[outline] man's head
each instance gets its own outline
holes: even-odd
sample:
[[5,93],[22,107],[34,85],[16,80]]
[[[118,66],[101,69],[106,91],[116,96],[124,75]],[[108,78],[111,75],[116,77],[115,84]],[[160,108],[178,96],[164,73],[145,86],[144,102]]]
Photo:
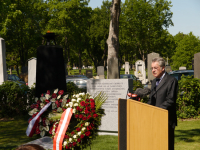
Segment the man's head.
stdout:
[[165,60],[164,59],[160,57],[155,57],[157,58],[153,58],[152,61],[151,67],[152,73],[154,77],[159,78],[162,76],[165,71]]

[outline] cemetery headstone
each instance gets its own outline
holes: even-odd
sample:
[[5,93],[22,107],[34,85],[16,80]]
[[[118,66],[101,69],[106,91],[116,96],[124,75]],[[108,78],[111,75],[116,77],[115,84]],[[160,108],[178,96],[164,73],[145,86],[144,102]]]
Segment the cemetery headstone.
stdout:
[[99,76],[100,75],[104,75],[104,66],[98,66],[97,69],[97,75]]
[[151,81],[155,78],[152,74],[151,67],[151,62],[153,58],[161,56],[157,53],[153,53],[155,52],[148,54],[147,57],[147,61],[148,75],[148,80],[150,85],[151,83]]
[[200,79],[200,64],[199,66],[200,62],[200,52],[195,54],[194,55],[194,78],[196,78]]
[[165,66],[165,71],[168,73],[172,71],[171,68],[171,66]]
[[94,96],[96,93],[101,92],[101,91],[106,93],[108,97],[108,98],[102,107],[104,110],[106,115],[102,117],[101,125],[99,129],[100,130],[99,134],[113,134],[109,132],[115,132],[115,136],[118,130],[118,99],[121,98],[127,98],[127,95],[130,91],[132,94],[133,84],[133,79],[91,79],[87,81],[87,92]]
[[36,71],[37,59],[34,57],[33,57],[29,59],[28,62],[28,86],[30,87],[35,86],[36,82]]
[[93,78],[93,70],[89,69],[87,70],[86,71],[86,77],[91,78]]
[[129,70],[130,66],[129,68],[129,62],[125,62],[125,74],[129,74]]
[[186,67],[182,66],[178,68],[180,69],[178,70],[186,70]]
[[140,60],[139,60],[135,62],[136,70],[135,71],[135,75],[138,79],[139,77],[139,80],[143,83],[141,84],[146,84],[146,76],[145,65],[144,61]]
[[0,85],[7,80],[7,76],[6,61],[6,53],[5,40],[4,39],[0,37]]
[[41,97],[39,96],[43,93],[46,93],[47,90],[52,90],[57,89],[67,91],[66,85],[65,68],[64,60],[63,55],[63,48],[58,46],[54,45],[50,45],[50,41],[53,40],[54,40],[55,45],[55,35],[54,33],[47,33],[47,34],[43,36],[47,39],[47,44],[45,45],[39,46],[37,50],[37,61],[36,80],[36,97]]

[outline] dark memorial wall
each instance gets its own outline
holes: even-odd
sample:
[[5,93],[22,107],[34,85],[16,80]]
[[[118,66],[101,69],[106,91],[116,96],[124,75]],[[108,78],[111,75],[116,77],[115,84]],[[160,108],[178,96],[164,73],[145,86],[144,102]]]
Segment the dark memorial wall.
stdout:
[[38,47],[37,52],[37,58],[36,85],[36,97],[41,97],[39,96],[43,93],[46,93],[47,90],[52,90],[57,89],[67,91],[66,85],[65,70],[63,54],[63,49],[60,47],[59,46],[45,45],[46,46],[42,46]]

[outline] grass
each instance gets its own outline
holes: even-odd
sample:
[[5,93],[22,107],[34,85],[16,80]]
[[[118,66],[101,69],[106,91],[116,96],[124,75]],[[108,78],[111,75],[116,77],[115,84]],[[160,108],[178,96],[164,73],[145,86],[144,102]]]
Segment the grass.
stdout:
[[[0,149],[3,150],[13,150],[20,145],[36,139],[40,137],[35,135],[31,138],[27,137],[25,134],[28,124],[27,119],[28,121],[28,116],[24,116],[26,117],[18,117],[13,119],[5,120],[0,120]],[[200,119],[196,120],[191,120],[179,121],[175,131],[175,150],[196,150],[200,149]],[[96,150],[104,150],[102,149],[111,150],[117,150],[118,148],[118,136],[101,135],[94,140],[90,147],[89,147],[85,150],[91,150],[89,149]]]

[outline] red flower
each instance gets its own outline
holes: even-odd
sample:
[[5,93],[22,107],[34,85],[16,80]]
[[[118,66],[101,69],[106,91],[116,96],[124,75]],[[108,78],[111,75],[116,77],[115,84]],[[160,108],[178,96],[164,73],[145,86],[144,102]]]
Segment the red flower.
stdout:
[[79,116],[80,119],[84,117],[83,116],[81,113]]
[[87,119],[90,119],[91,117],[91,115],[89,115],[88,114]]
[[50,101],[46,99],[45,102],[47,103],[51,102]]
[[89,112],[86,108],[85,110],[85,114],[88,114]]
[[77,114],[76,113],[75,118],[79,118],[79,115]]
[[62,95],[64,92],[64,90],[61,90],[57,93],[60,95]]
[[84,109],[80,108],[79,111],[82,112],[83,110]]
[[93,123],[89,124],[93,127],[94,127],[94,124]]
[[82,133],[80,137],[82,140],[84,137],[84,135]]
[[73,142],[73,146],[76,146],[76,142]]
[[93,102],[90,103],[92,109],[95,109],[95,103]]
[[77,132],[78,132],[82,129],[78,127],[77,129],[76,127]]
[[95,111],[96,110],[92,109],[92,113],[95,113]]
[[61,98],[59,102],[60,102],[61,104],[62,100]]
[[80,104],[81,106],[85,106],[85,102],[83,101],[81,101]]
[[63,108],[61,109],[64,111],[67,109]]
[[55,100],[55,104],[58,106],[56,107],[60,107],[60,104],[58,100],[56,102]]
[[48,89],[46,94],[50,94],[50,89],[49,91]]
[[97,114],[93,114],[94,119],[95,118],[99,116]]
[[66,149],[70,149],[70,147],[66,145],[65,149],[66,147]]
[[90,102],[95,102],[94,99],[90,99]]
[[72,100],[70,99],[68,99],[67,102],[68,103]]
[[89,104],[90,103],[85,103],[86,108]]
[[90,131],[88,131],[84,133],[86,134],[84,135],[89,136],[90,135]]
[[80,109],[79,105],[78,107],[77,105],[76,110],[79,111]]
[[89,102],[89,99],[86,99],[86,102]]
[[87,126],[87,129],[88,131],[92,129],[92,127],[91,126]]
[[49,134],[52,134],[53,126],[51,126],[49,132]]
[[72,130],[71,135],[74,135],[76,133],[73,131]]
[[45,94],[41,94],[41,97],[45,96],[43,95]]
[[39,100],[37,100],[37,103],[40,104],[42,102]]
[[80,144],[81,140],[79,137],[77,140]]
[[69,139],[69,136],[67,135],[64,136],[65,139]]
[[88,118],[84,116],[82,119],[85,120]]
[[54,92],[52,95],[52,98],[56,98],[57,96]]

